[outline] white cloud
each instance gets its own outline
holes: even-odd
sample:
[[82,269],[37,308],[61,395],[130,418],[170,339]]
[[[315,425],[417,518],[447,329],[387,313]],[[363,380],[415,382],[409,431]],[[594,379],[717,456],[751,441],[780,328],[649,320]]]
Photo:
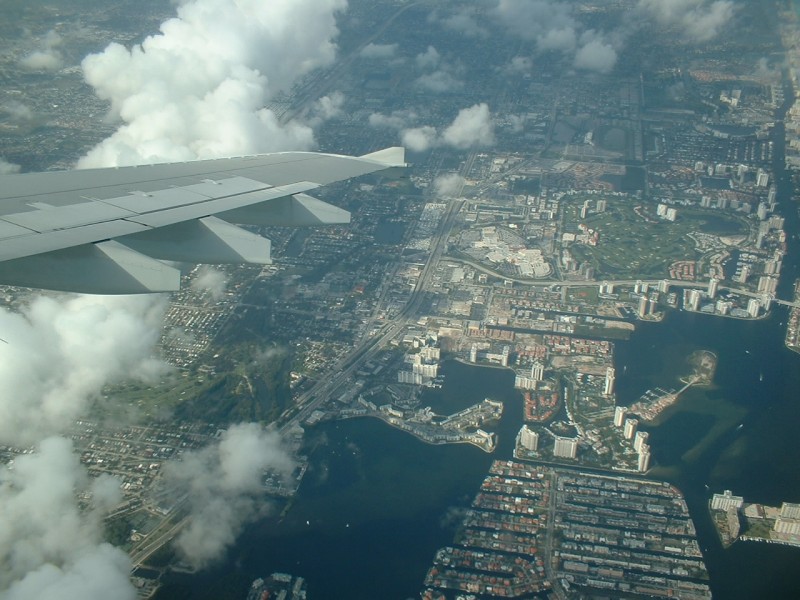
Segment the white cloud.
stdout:
[[23,68],[34,71],[55,71],[59,69],[63,66],[63,57],[58,48],[62,41],[61,37],[56,32],[51,30],[44,36],[38,49],[27,55],[20,60],[20,64]]
[[345,98],[344,94],[338,90],[319,99],[314,103],[313,112],[315,117],[321,121],[326,121],[341,116]]
[[441,175],[435,178],[433,185],[435,194],[440,197],[454,197],[460,194],[466,180],[460,175],[456,173],[448,173],[450,174]]
[[437,145],[437,132],[435,128],[430,126],[424,126],[404,130],[401,133],[401,140],[403,145],[411,151],[420,152],[426,151],[433,146]]
[[17,122],[22,122],[31,120],[33,117],[33,112],[28,106],[16,100],[10,100],[0,106],[0,111],[10,116],[11,120]]
[[228,281],[228,276],[220,270],[209,265],[203,265],[198,268],[195,278],[190,283],[191,288],[197,291],[207,291],[211,296],[213,300],[220,300],[225,293]]
[[508,115],[506,124],[512,133],[519,133],[523,131],[526,118],[524,115],[515,115],[511,114],[513,115]]
[[2,158],[0,158],[0,175],[18,173],[20,170],[20,166],[9,162]]
[[132,378],[150,380],[164,372],[165,365],[152,357],[154,345],[158,342],[166,301],[161,295],[112,297],[106,296],[36,297],[21,314],[0,310],[0,331],[7,342],[0,345],[0,444],[27,445],[60,431],[86,410],[88,403],[107,383]]
[[465,149],[476,146],[490,146],[494,144],[494,128],[487,103],[482,103],[460,110],[452,124],[446,128],[442,135],[442,141],[447,144],[459,149]]
[[571,7],[564,3],[551,0],[499,0],[491,14],[501,25],[513,34],[527,40],[536,41],[542,50],[570,50],[574,45],[578,25],[571,15]]
[[458,12],[441,20],[442,24],[448,29],[469,37],[483,38],[487,38],[489,34],[488,30],[480,25],[479,26],[478,17],[475,10],[471,8],[463,8]]
[[309,149],[315,144],[311,127],[297,121],[280,122],[273,112],[263,107],[277,90],[287,90],[297,78],[317,67],[331,63],[335,54],[335,13],[346,8],[346,0],[190,0],[178,6],[178,16],[162,24],[160,33],[129,49],[111,43],[102,53],[90,55],[82,62],[85,77],[98,96],[111,102],[111,115],[123,122],[117,132],[90,151],[79,163],[81,167],[108,166],[246,154],[289,149]]
[[423,69],[435,69],[438,65],[441,59],[441,56],[434,46],[429,45],[426,51],[417,55],[415,59],[418,68]]
[[388,44],[382,44],[368,43],[360,52],[360,56],[369,59],[382,59],[393,58],[396,54],[398,47],[398,43]]
[[166,464],[164,470],[165,481],[179,492],[188,494],[191,521],[176,540],[176,546],[187,561],[200,568],[221,557],[224,552],[235,540],[243,525],[260,515],[269,507],[264,498],[261,483],[265,470],[271,470],[288,477],[295,465],[282,446],[279,434],[273,431],[266,431],[256,423],[232,425],[222,436],[219,443],[195,452],[185,453],[180,461]]
[[[112,485],[117,487],[117,500],[119,482],[111,483],[106,478],[90,485],[85,471],[74,454],[71,442],[65,438],[53,437],[42,441],[34,454],[18,456],[11,467],[0,467],[0,595],[9,600],[27,600],[34,598],[77,600],[132,599],[137,595],[129,580],[130,562],[125,553],[101,541],[102,514],[114,503]],[[96,509],[81,510],[77,502],[76,493],[90,489],[96,494]]]
[[615,65],[617,60],[617,53],[614,47],[595,32],[592,30],[588,30],[582,35],[580,41],[581,45],[575,55],[574,62],[574,66],[579,69],[594,71],[602,73],[607,73],[611,71]]
[[418,120],[418,115],[414,111],[408,110],[393,111],[390,115],[385,115],[381,113],[372,113],[368,119],[370,126],[377,128],[385,128],[401,130],[406,128]]
[[415,82],[415,86],[436,93],[440,93],[451,92],[459,90],[464,86],[463,82],[457,79],[447,71],[442,70],[431,73],[421,75]]
[[440,133],[436,128],[428,125],[404,129],[400,132],[401,136],[401,143],[410,150],[416,152],[422,152],[437,146],[449,146],[462,150],[474,147],[492,146],[495,142],[494,125],[487,103],[481,103],[460,110],[453,122]]
[[731,20],[735,13],[735,4],[730,0],[639,0],[638,7],[664,25],[677,27],[685,37],[696,42],[704,42],[716,37]]

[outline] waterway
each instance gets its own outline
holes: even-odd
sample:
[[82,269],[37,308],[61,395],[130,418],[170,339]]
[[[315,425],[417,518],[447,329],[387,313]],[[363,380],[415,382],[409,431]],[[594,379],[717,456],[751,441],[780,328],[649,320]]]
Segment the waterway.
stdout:
[[[499,426],[500,444],[493,456],[467,445],[430,446],[373,418],[325,423],[309,430],[310,443],[316,446],[308,473],[292,509],[283,521],[270,517],[248,528],[222,564],[196,576],[174,575],[158,598],[242,598],[251,580],[277,570],[306,577],[312,600],[379,597],[388,599],[416,597],[436,549],[451,542],[460,511],[468,506],[494,458],[511,458],[512,441],[521,420],[521,400],[510,371],[448,362],[445,366],[445,386],[425,397],[439,412],[450,413],[488,397],[506,402],[506,411]],[[689,370],[687,358],[695,349],[710,349],[719,357],[714,386],[691,388],[650,429],[655,468],[651,476],[674,482],[686,496],[710,570],[715,598],[736,600],[755,597],[800,598],[800,583],[796,571],[800,549],[745,542],[723,551],[707,513],[707,503],[711,493],[729,489],[751,501],[778,504],[782,501],[800,501],[800,446],[794,440],[800,424],[797,397],[800,381],[800,356],[785,349],[782,343],[786,308],[777,308],[769,318],[755,322],[684,313],[671,313],[663,323],[640,324],[630,341],[616,344],[619,403],[630,404],[650,387],[679,387],[678,378]]]
[[[489,397],[508,403],[499,428],[500,444],[493,456],[469,445],[431,446],[372,418],[326,423],[309,430],[310,443],[315,446],[309,471],[292,508],[283,521],[270,516],[249,526],[221,564],[193,576],[172,574],[157,599],[242,599],[252,579],[280,570],[307,578],[310,600],[378,598],[390,600],[416,597],[436,549],[451,542],[459,516],[475,495],[493,458],[510,458],[513,437],[521,421],[521,401],[510,371],[452,363],[445,365],[445,387],[430,399],[438,412],[449,413]],[[710,521],[706,505],[712,493],[728,489],[748,500],[776,505],[783,501],[800,502],[800,357],[783,346],[786,308],[776,307],[768,318],[753,322],[688,313],[672,313],[661,323],[640,323],[629,341],[616,343],[617,391],[620,404],[631,404],[650,387],[680,388],[679,377],[688,373],[687,357],[698,348],[712,350],[719,358],[713,386],[691,388],[649,428],[654,467],[649,475],[674,482],[685,494],[708,566],[716,600],[800,598],[800,549],[749,542],[723,550]],[[782,170],[783,152],[775,151],[778,196],[790,241],[778,294],[788,299],[800,263],[793,235],[798,231],[798,220],[788,175]],[[783,133],[780,120],[773,133],[777,140]]]

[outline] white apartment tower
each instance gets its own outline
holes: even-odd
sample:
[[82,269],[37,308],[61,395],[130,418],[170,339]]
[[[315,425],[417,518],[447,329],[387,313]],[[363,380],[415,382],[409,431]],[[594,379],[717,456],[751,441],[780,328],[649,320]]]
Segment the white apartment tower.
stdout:
[[604,395],[609,396],[614,392],[615,378],[615,369],[612,367],[608,367],[606,371],[606,376],[604,386]]
[[521,446],[527,450],[531,451],[535,451],[538,449],[539,437],[538,433],[528,428],[525,424],[520,431],[519,440]]
[[575,459],[577,452],[577,440],[573,438],[568,438],[556,436],[555,440],[553,453],[555,457]]
[[626,439],[632,439],[635,435],[638,424],[638,420],[634,418],[626,418],[624,424],[624,428],[623,432]]

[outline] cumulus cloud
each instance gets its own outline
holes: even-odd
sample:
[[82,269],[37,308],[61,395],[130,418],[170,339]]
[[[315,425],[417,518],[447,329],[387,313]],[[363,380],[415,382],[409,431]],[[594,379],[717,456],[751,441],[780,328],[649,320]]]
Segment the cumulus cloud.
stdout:
[[589,30],[581,36],[581,45],[576,52],[574,59],[574,66],[579,69],[594,71],[602,73],[607,73],[611,71],[615,65],[617,60],[617,53],[614,47],[593,31]]
[[388,44],[382,44],[368,43],[360,52],[360,56],[369,59],[386,59],[394,57],[398,49],[398,43]]
[[469,37],[485,38],[489,36],[489,31],[479,24],[476,12],[473,8],[463,8],[457,13],[441,19],[442,24],[448,29]]
[[576,30],[578,26],[571,15],[571,7],[565,3],[549,0],[500,0],[491,14],[502,26],[515,35],[524,39],[537,42],[541,50],[571,50],[577,37]]
[[194,452],[185,453],[180,461],[166,464],[164,470],[165,481],[179,493],[187,494],[191,517],[190,522],[176,540],[176,546],[184,558],[195,567],[201,567],[219,558],[234,541],[244,524],[261,515],[269,508],[263,496],[262,478],[267,469],[288,478],[295,464],[282,446],[279,434],[273,431],[266,431],[255,423],[232,425],[221,437],[219,443]]
[[58,48],[63,41],[57,32],[50,30],[43,38],[38,49],[27,55],[20,60],[20,65],[24,68],[33,71],[55,71],[59,69],[63,66],[63,57]]
[[415,61],[419,69],[435,69],[439,64],[441,57],[439,53],[433,45],[429,45],[426,51],[418,54],[415,58]]
[[513,115],[508,115],[505,123],[503,123],[511,132],[515,134],[522,132],[527,118],[523,115],[515,115],[511,114]]
[[460,110],[453,122],[440,133],[436,128],[428,125],[404,129],[400,132],[402,144],[412,151],[421,152],[437,146],[449,146],[462,150],[474,147],[492,146],[495,142],[494,125],[489,108],[486,103],[480,103]]
[[460,194],[466,181],[464,177],[456,173],[450,173],[436,177],[433,183],[434,193],[440,197],[454,197]]
[[407,128],[418,120],[418,116],[413,110],[397,110],[388,115],[380,113],[372,113],[368,119],[370,126],[377,128],[386,128],[399,130]]
[[313,110],[314,118],[321,122],[336,118],[341,116],[343,107],[345,100],[345,96],[341,91],[336,91],[319,99],[314,103]]
[[97,395],[105,384],[130,378],[151,380],[165,372],[165,365],[153,357],[153,348],[159,338],[166,302],[162,295],[109,297],[105,296],[37,297],[19,314],[0,310],[0,330],[7,344],[0,344],[0,444],[24,446],[61,431],[86,410],[89,400]]
[[0,112],[5,113],[13,122],[23,122],[31,120],[34,116],[32,110],[26,105],[16,100],[12,100],[6,102],[0,106]]
[[111,117],[122,120],[121,128],[89,152],[78,164],[82,167],[108,166],[235,155],[290,149],[310,149],[314,143],[312,128],[297,121],[281,122],[273,112],[263,107],[276,91],[288,89],[297,78],[332,61],[335,55],[335,13],[346,8],[346,0],[278,0],[264,3],[256,0],[188,0],[177,7],[177,17],[162,23],[160,32],[129,49],[112,43],[103,52],[86,57],[82,63],[85,78],[98,96],[111,102]]
[[203,265],[198,268],[195,278],[190,283],[191,288],[197,291],[205,291],[209,293],[214,300],[220,300],[224,295],[228,281],[228,276],[222,271],[209,265]]
[[415,82],[415,86],[422,89],[436,93],[442,93],[460,90],[464,86],[463,82],[456,78],[446,70],[440,70],[430,73],[421,75]]
[[572,58],[573,66],[580,69],[606,73],[613,69],[617,59],[617,46],[601,32],[585,29],[572,13],[574,7],[567,3],[554,0],[498,0],[497,4],[490,13],[494,20],[504,29],[525,40],[534,42],[538,51],[558,51]]
[[2,158],[0,158],[0,175],[18,173],[20,170],[20,166],[16,164],[9,162]]
[[[28,600],[32,598],[62,598],[73,600],[133,599],[137,596],[128,576],[131,566],[127,554],[101,541],[103,513],[119,499],[119,482],[108,476],[90,485],[85,471],[74,454],[71,441],[60,437],[52,437],[43,440],[34,454],[18,456],[10,467],[0,467],[0,591],[7,600]],[[84,511],[79,507],[76,494],[83,491],[93,493],[93,508]]]
[[735,4],[730,0],[639,0],[639,8],[662,24],[679,28],[684,36],[695,42],[705,42],[717,36],[720,32],[731,20],[735,13]]
[[442,139],[444,143],[459,149],[465,149],[475,146],[490,146],[494,144],[494,128],[489,109],[487,103],[482,103],[460,110],[452,124],[446,128],[442,135]]
[[401,141],[403,145],[411,151],[420,152],[427,150],[438,143],[437,139],[438,135],[437,130],[431,126],[423,126],[404,130],[401,134]]

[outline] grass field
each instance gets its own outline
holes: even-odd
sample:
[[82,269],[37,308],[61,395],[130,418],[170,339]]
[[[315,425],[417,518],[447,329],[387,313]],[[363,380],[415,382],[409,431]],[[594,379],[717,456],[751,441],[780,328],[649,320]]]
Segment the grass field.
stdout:
[[[697,260],[703,257],[688,234],[707,231],[719,235],[729,235],[746,232],[746,224],[740,218],[710,212],[684,208],[678,209],[678,219],[674,222],[657,220],[651,209],[652,219],[643,218],[633,210],[642,201],[626,198],[608,198],[606,212],[589,214],[586,219],[581,220],[579,214],[584,198],[574,197],[565,208],[565,230],[578,232],[577,226],[580,222],[600,233],[598,246],[575,244],[570,246],[571,253],[579,262],[588,262],[595,268],[596,278],[660,278],[667,275],[669,265],[677,260]],[[597,197],[593,197],[591,205],[595,204]]]

